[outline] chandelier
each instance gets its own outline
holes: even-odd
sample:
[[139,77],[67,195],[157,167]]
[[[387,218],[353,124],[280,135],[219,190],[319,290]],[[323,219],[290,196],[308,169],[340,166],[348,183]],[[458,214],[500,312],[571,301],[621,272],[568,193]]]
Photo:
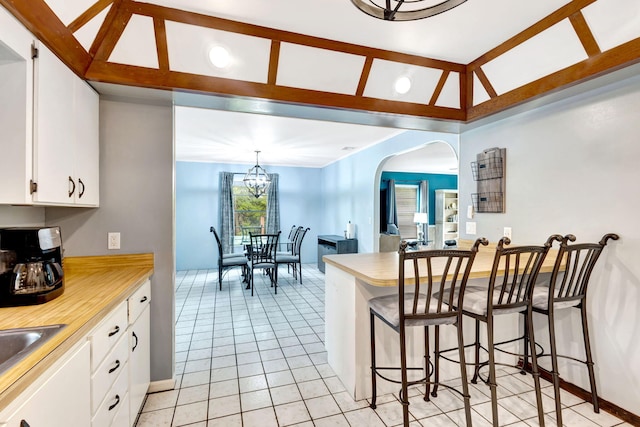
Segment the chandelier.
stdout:
[[244,177],[243,181],[245,185],[248,189],[251,194],[256,198],[258,198],[266,192],[271,182],[270,178],[266,171],[259,165],[258,159],[258,155],[260,151],[256,151],[256,165],[249,170]]
[[447,11],[467,1],[468,0],[447,0],[443,1],[433,0],[351,0],[355,6],[365,13],[373,17],[389,21],[405,21],[421,19],[433,16]]

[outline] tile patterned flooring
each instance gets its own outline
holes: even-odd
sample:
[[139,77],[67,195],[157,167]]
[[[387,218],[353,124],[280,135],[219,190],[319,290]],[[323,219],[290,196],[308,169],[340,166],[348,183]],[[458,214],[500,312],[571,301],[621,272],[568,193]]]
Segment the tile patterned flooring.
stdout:
[[[402,425],[401,405],[394,394],[379,396],[376,410],[370,409],[366,400],[353,401],[327,363],[324,345],[324,276],[313,264],[303,266],[303,285],[296,283],[284,267],[280,268],[278,294],[274,295],[265,277],[256,273],[255,297],[240,283],[239,269],[231,270],[224,278],[222,291],[218,291],[217,270],[177,271],[176,279],[176,386],[174,390],[148,394],[136,426],[249,427],[293,426],[306,427],[352,426],[381,427]],[[515,427],[538,426],[531,377],[500,370],[499,387],[500,423]],[[410,409],[411,426],[464,426],[463,402],[458,395],[442,389],[437,397],[428,402],[423,401],[417,386],[410,390]],[[603,411],[599,414],[594,413],[590,404],[563,392],[563,418],[566,426],[603,427],[629,425]],[[473,426],[480,427],[490,426],[491,410],[488,386],[471,385]],[[555,426],[553,392],[548,382],[543,382],[546,425]]]

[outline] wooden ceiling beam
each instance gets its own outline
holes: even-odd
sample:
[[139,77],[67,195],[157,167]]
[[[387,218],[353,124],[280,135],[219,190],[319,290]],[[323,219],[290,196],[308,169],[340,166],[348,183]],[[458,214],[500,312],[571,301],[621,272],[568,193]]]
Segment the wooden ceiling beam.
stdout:
[[170,71],[164,71],[94,60],[86,75],[86,79],[118,84],[159,89],[184,91],[202,93],[267,99],[298,104],[313,105],[415,116],[457,121],[464,120],[464,112],[460,109],[430,106],[421,104],[393,101],[288,87],[207,76]]
[[588,56],[591,57],[595,56],[601,53],[601,50],[582,13],[583,12],[577,12],[569,17],[570,21]]
[[59,19],[43,0],[31,0],[27,1],[13,0],[0,0],[0,4],[16,17],[35,37],[43,43],[67,65],[70,69],[82,78],[91,61],[91,57],[68,29]]
[[83,26],[105,9],[113,4],[114,0],[98,0],[98,1],[67,26],[67,27],[71,33],[74,33]]
[[[102,60],[106,61],[109,58],[132,16],[131,12],[127,8],[122,6],[127,2],[120,0],[118,7],[113,7],[107,18],[103,24],[95,41],[96,48],[93,55],[94,60]],[[93,52],[94,46],[91,47]]]
[[159,68],[161,70],[169,70],[169,61],[167,40],[165,22],[166,21],[156,18],[153,19],[157,53]]
[[594,78],[630,65],[640,63],[640,37],[633,40],[591,57],[578,63],[486,101],[478,105],[467,107],[467,122],[479,119],[550,93]]
[[280,42],[278,41],[272,40],[271,45],[269,64],[268,78],[267,80],[268,84],[275,85],[277,80],[277,76],[279,60],[280,48]]
[[476,69],[507,52],[515,47],[541,33],[556,24],[580,11],[585,7],[595,2],[597,0],[574,0],[546,17],[489,51],[467,65],[467,72],[472,71]]

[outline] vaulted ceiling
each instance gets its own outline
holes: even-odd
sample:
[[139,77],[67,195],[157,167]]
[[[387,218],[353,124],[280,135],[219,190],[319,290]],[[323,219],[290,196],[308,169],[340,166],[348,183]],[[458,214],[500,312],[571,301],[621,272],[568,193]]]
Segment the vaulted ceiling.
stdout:
[[[2,4],[73,70],[85,80],[176,91],[270,100],[295,104],[422,117],[468,123],[538,97],[640,61],[640,2],[634,0],[469,0],[446,13],[415,22],[386,22],[364,15],[347,0],[225,0],[213,1],[185,0],[0,0]],[[217,68],[208,61],[208,50],[215,45],[227,48],[232,60],[227,68]],[[397,94],[392,85],[399,76],[408,76],[413,84],[407,94]]]

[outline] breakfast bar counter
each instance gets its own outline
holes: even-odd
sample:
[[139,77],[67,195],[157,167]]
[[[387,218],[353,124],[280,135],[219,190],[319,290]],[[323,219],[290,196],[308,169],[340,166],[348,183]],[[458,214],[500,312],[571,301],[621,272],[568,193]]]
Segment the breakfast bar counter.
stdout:
[[[373,253],[330,255],[323,257],[326,265],[325,278],[325,345],[327,350],[328,362],[352,397],[357,400],[370,397],[371,393],[370,348],[370,334],[368,302],[371,298],[397,293],[398,269],[398,252],[385,252]],[[376,342],[380,343],[377,350],[378,366],[399,366],[397,354],[399,347],[397,334],[389,328],[376,328]],[[495,251],[495,245],[486,247],[481,247],[475,259],[470,276],[469,284],[486,282],[491,272]],[[421,331],[416,331],[415,336],[410,333],[407,350],[410,366],[422,366],[423,342]],[[541,269],[541,273],[551,273],[555,259],[555,252],[550,251]],[[517,316],[516,321],[504,326],[501,331],[516,337],[518,329]],[[397,392],[397,386],[382,380],[377,387],[384,392]],[[443,333],[442,348],[452,347],[455,343],[455,337]],[[443,378],[452,375],[459,376],[459,368],[449,369],[443,365]],[[472,324],[465,322],[465,336],[470,339],[474,329]],[[408,277],[413,273],[407,271]]]
[[40,347],[16,364],[0,375],[0,411],[4,408],[62,356],[92,330],[108,313],[125,300],[153,274],[153,254],[125,255],[84,257],[65,257],[63,266],[65,275],[65,289],[62,295],[51,301],[38,305],[0,308],[0,330],[61,324],[67,325]]

